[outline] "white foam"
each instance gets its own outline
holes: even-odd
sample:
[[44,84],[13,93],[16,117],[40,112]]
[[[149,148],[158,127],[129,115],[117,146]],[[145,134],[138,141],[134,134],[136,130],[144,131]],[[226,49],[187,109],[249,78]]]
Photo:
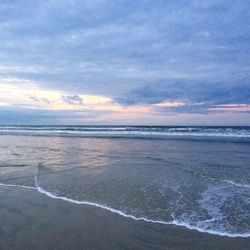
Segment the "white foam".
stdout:
[[246,188],[250,188],[250,185],[248,184],[243,184],[235,182],[231,180],[225,180],[221,179],[223,180],[218,179],[208,176],[201,174],[199,174],[193,171],[192,172],[182,168],[179,168],[185,171],[189,172],[194,175],[197,176],[201,177],[205,179],[210,180],[217,182],[221,182],[229,184],[237,187]]
[[136,221],[145,221],[145,222],[161,224],[168,225],[172,225],[184,227],[193,230],[203,233],[207,233],[220,236],[233,237],[233,238],[240,237],[246,238],[250,237],[250,233],[230,233],[218,231],[214,230],[206,229],[189,224],[191,223],[184,222],[177,220],[169,221],[169,222],[161,220],[154,220],[143,217],[137,217],[133,215],[127,214],[119,210],[100,204],[93,202],[85,201],[81,201],[62,196],[59,196],[51,192],[45,190],[41,187],[39,186],[37,181],[37,177],[35,175],[35,181],[36,187],[26,186],[27,185],[8,184],[0,183],[0,186],[11,187],[15,187],[29,189],[37,190],[39,192],[51,198],[61,200],[72,203],[80,205],[86,205],[98,207],[127,218],[128,218],[132,219]]
[[229,180],[224,180],[224,182],[225,182],[232,185],[239,187],[248,188],[250,188],[250,185],[248,184],[243,184],[237,183],[233,181]]
[[136,127],[94,127],[85,127],[81,128],[77,127],[42,127],[17,127],[13,126],[13,127],[0,126],[0,134],[28,135],[49,136],[72,136],[95,137],[122,137],[157,138],[180,137],[203,137],[234,138],[250,138],[250,132],[249,128],[244,129],[233,128],[235,129],[223,128],[205,128],[189,127],[177,128],[158,127],[160,128],[144,127],[140,128]]
[[23,185],[12,184],[8,184],[0,183],[0,186],[11,187],[16,187],[29,189],[38,190],[36,189],[38,188],[34,187]]
[[69,198],[63,196],[59,196],[51,192],[45,190],[41,187],[39,186],[37,181],[37,177],[35,175],[35,182],[38,192],[42,193],[51,198],[61,200],[80,205],[88,205],[93,206],[107,210],[111,212],[127,218],[129,218],[138,221],[145,221],[145,222],[161,224],[168,225],[172,225],[184,227],[193,230],[204,233],[207,233],[220,236],[234,237],[241,237],[245,238],[250,237],[250,233],[232,233],[222,232],[214,230],[205,229],[195,226],[192,225],[188,223],[179,221],[178,220],[168,221],[170,222],[159,220],[154,220],[143,217],[138,217],[128,214],[125,213],[119,210],[106,206],[97,203],[86,201],[81,201]]
[[205,229],[195,226],[188,224],[190,223],[181,222],[177,220],[175,220],[171,223],[178,226],[182,226],[192,230],[195,230],[203,233],[207,233],[220,236],[225,236],[233,238],[240,237],[246,238],[250,237],[250,232],[248,233],[232,233],[222,232],[214,230]]

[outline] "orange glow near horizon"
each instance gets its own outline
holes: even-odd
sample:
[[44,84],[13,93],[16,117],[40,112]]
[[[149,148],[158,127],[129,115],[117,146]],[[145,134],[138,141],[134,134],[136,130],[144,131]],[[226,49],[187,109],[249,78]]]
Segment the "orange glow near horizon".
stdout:
[[78,111],[85,110],[114,111],[116,115],[135,116],[140,113],[141,114],[145,114],[151,112],[153,106],[174,107],[181,105],[183,103],[165,102],[153,105],[143,105],[123,106],[119,104],[114,102],[113,99],[105,96],[78,94],[77,96],[81,98],[83,102],[79,104],[75,103],[71,104],[64,101],[62,97],[65,96],[71,96],[76,94],[64,91],[51,90],[39,87],[39,85],[29,81],[23,81],[16,79],[0,79],[1,88],[0,93],[1,94],[0,101],[0,106],[20,107],[24,107],[32,109],[60,110],[69,110]]
[[[71,111],[77,112],[84,111],[100,111],[97,117],[91,118],[91,121],[112,121],[116,122],[129,120],[134,121],[139,120],[143,121],[145,120],[152,121],[155,119],[159,121],[163,121],[167,120],[165,112],[157,112],[157,108],[168,108],[186,105],[185,101],[168,102],[166,101],[160,103],[148,105],[138,105],[124,106],[115,102],[112,98],[106,96],[96,95],[90,95],[82,93],[77,93],[43,88],[34,82],[12,78],[6,78],[4,79],[0,79],[0,107],[23,108],[32,110]],[[250,112],[250,107],[248,104],[227,104],[223,105],[216,105],[208,109],[209,111],[232,112]],[[65,101],[63,97],[71,97],[76,95],[80,102],[73,102]],[[183,113],[178,113],[174,115],[177,117],[183,117],[187,116]],[[172,112],[170,108],[168,112]]]

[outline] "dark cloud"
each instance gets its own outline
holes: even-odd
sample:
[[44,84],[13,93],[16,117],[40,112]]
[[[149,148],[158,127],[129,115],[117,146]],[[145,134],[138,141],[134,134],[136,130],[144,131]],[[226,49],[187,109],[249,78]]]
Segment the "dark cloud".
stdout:
[[83,99],[78,95],[70,95],[68,96],[63,96],[61,97],[64,102],[68,104],[77,105],[83,105]]
[[125,105],[150,104],[157,104],[163,102],[183,102],[183,104],[177,107],[163,108],[174,112],[193,113],[191,112],[206,113],[212,108],[216,108],[217,105],[230,104],[250,104],[250,84],[247,82],[239,82],[236,84],[231,83],[209,82],[196,82],[180,81],[172,83],[168,82],[155,84],[153,83],[147,85],[130,91],[124,95],[114,99],[119,103]]
[[184,103],[183,105],[170,107],[154,107],[154,111],[157,113],[180,113],[199,114],[203,114],[216,113],[216,110],[212,111],[211,108],[215,108],[215,106],[213,105],[204,104],[200,104]]
[[127,0],[115,1],[106,0],[38,1],[25,0],[23,1],[1,1],[0,46],[1,50],[0,59],[0,75],[8,75],[38,81],[41,85],[52,88],[69,90],[73,92],[81,91],[90,94],[118,95],[132,88],[144,85],[146,81],[154,81],[164,78],[174,78],[182,77],[186,79],[198,78],[202,80],[212,79],[222,81],[230,79],[238,80],[249,75],[250,35],[250,17],[249,13],[250,3],[243,0],[235,1],[231,0],[225,1],[212,0],[208,2],[192,0],[188,1],[146,1],[142,0],[134,1]]
[[[67,125],[74,124],[92,124],[94,119],[98,118],[101,115],[109,113],[109,111],[103,111],[83,110],[79,111],[67,110],[37,110],[26,108],[20,108],[14,107],[10,108],[5,108],[1,107],[0,114],[1,119],[0,121],[0,125],[21,124],[35,124],[47,125],[51,124],[52,125],[63,124]],[[98,123],[98,119],[97,121],[96,123]]]
[[[237,103],[249,103],[250,63],[250,2],[243,0],[179,1],[111,0],[80,0],[62,1],[36,0],[11,1],[4,0],[0,2],[0,78],[14,78],[30,80],[38,84],[43,88],[64,91],[77,94],[73,96],[62,96],[63,101],[70,104],[83,104],[78,95],[82,94],[103,95],[111,98],[116,97],[116,101],[125,105],[141,104],[154,104],[163,101],[185,101],[186,105],[169,108],[173,112],[193,113],[191,112],[208,113],[210,108],[218,104]],[[46,102],[45,100],[30,97],[33,101]]]
[[46,98],[41,98],[34,96],[30,96],[30,99],[36,102],[41,102],[49,104],[52,102],[48,99]]
[[[219,114],[231,112],[236,113],[242,113],[249,114],[250,112],[249,105],[244,105],[243,107],[239,105],[227,106],[226,104],[225,106],[209,104],[198,104],[186,103],[184,104],[179,106],[173,107],[154,107],[154,111],[157,113],[179,113],[186,114],[184,113],[193,114],[201,114],[206,115],[211,114],[209,115],[215,114]],[[233,111],[230,109],[234,108],[239,109]],[[248,110],[247,110],[243,108],[248,108]],[[223,125],[223,120],[222,123]]]

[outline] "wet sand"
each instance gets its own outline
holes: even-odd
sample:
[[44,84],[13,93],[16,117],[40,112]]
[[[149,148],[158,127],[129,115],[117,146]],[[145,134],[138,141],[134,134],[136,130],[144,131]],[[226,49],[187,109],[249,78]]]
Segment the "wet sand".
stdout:
[[250,249],[250,238],[232,238],[216,236],[170,225],[163,225],[131,220],[96,207],[73,204],[63,201],[52,199],[34,190],[10,187],[0,187],[0,249],[107,249],[196,249],[243,249]]

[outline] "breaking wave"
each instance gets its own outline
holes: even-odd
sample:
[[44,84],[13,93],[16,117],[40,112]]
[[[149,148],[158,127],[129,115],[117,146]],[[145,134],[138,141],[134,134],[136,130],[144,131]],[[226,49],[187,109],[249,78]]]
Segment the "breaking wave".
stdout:
[[39,136],[67,136],[90,137],[110,137],[133,138],[151,138],[194,137],[202,137],[209,138],[213,137],[220,138],[250,138],[250,127],[210,127],[192,126],[194,127],[186,126],[181,127],[177,126],[176,127],[164,126],[0,126],[0,134],[28,135]]

